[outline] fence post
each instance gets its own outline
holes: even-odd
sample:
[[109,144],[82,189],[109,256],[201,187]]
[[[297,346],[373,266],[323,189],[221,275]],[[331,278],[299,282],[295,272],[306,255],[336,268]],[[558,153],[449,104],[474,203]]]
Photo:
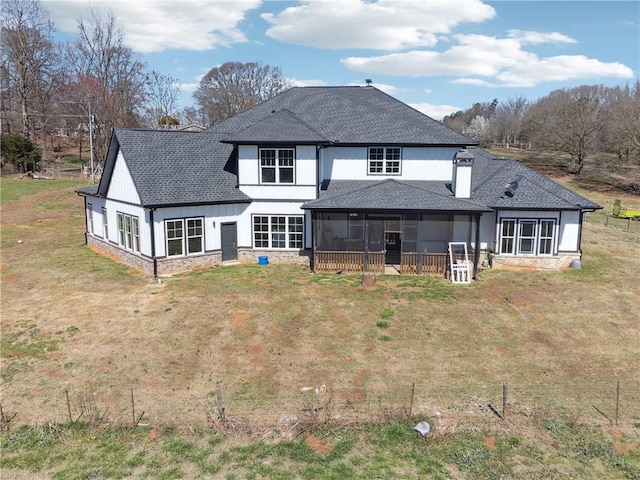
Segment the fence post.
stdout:
[[503,383],[503,397],[502,416],[503,420],[506,420],[508,415],[507,408],[507,400],[508,388],[506,383]]
[[616,399],[615,418],[615,423],[616,427],[618,425],[619,411],[619,406],[620,386],[620,381],[617,382],[616,395]]

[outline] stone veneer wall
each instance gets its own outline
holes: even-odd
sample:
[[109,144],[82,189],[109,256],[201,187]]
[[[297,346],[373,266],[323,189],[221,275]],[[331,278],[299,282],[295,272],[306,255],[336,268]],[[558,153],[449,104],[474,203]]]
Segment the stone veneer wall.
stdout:
[[491,264],[492,268],[517,268],[537,270],[560,270],[565,268],[569,268],[572,261],[581,259],[581,255],[578,251],[577,253],[564,253],[557,256],[543,257],[510,256],[500,255],[494,255],[491,260]]
[[[149,275],[153,275],[153,262],[151,258],[133,253],[122,249],[118,246],[93,235],[87,235],[87,243],[90,249],[119,263],[123,263]],[[158,258],[157,263],[158,275],[167,275],[185,272],[193,270],[214,267],[222,264],[221,250],[202,255],[168,258]],[[258,257],[263,255],[268,256],[270,263],[294,263],[309,266],[310,251],[267,251],[248,249],[238,249],[238,261],[245,263],[258,263]]]
[[285,250],[265,250],[247,249],[238,251],[238,260],[244,263],[258,263],[258,256],[267,256],[270,263],[293,263],[308,266],[310,265],[311,250],[293,250],[289,251]]

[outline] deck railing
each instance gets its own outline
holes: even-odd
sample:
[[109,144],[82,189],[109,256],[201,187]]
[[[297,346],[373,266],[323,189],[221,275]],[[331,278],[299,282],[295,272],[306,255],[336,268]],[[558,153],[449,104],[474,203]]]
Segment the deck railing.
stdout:
[[[414,275],[445,276],[449,257],[446,253],[401,253],[400,271],[401,275]],[[334,272],[341,271],[345,273],[363,273],[364,253],[349,251],[315,251],[314,256],[314,269],[318,272]],[[369,271],[378,274],[383,274],[385,270],[385,252],[368,252]]]
[[[318,272],[336,272],[340,271],[346,273],[362,273],[364,270],[364,252],[342,251],[316,251],[314,255],[314,269]],[[384,273],[385,261],[385,252],[368,252],[369,266],[369,271],[378,274]]]

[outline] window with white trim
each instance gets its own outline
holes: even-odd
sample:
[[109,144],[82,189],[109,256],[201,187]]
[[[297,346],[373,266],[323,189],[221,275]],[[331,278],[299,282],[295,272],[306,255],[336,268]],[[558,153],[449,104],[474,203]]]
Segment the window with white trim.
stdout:
[[540,228],[538,250],[538,255],[549,255],[553,254],[553,242],[555,226],[555,221],[548,219],[544,219],[540,221]]
[[295,177],[295,150],[292,148],[283,148],[273,149],[263,148],[259,150],[260,162],[260,178],[262,184],[293,184]]
[[253,228],[254,248],[270,248],[303,249],[303,240],[304,220],[302,216],[285,216],[281,215],[275,216],[253,215]]
[[102,210],[102,218],[103,236],[105,240],[108,240],[109,236],[108,235],[108,224],[107,209],[103,207]]
[[401,175],[401,147],[370,147],[368,157],[368,173],[375,175]]
[[204,249],[204,223],[203,218],[189,218],[185,219],[165,220],[166,246],[167,256],[176,256],[191,255],[203,253]]
[[139,221],[139,217],[117,212],[118,242],[121,247],[136,252],[140,252]]
[[94,234],[94,227],[93,210],[93,206],[90,202],[87,205],[87,223],[88,233]]
[[500,228],[500,237],[499,241],[500,249],[499,253],[503,254],[520,255],[552,255],[555,236],[555,230],[556,220],[552,219],[503,219]]

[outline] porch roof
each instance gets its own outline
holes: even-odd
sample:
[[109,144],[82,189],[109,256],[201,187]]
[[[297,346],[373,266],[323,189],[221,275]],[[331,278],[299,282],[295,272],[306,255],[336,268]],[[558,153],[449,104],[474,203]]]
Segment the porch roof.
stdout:
[[357,181],[325,180],[322,185],[319,198],[305,203],[301,208],[312,210],[331,210],[404,211],[458,212],[483,212],[492,211],[487,206],[473,200],[456,198],[444,182],[428,181],[400,181],[393,179]]

